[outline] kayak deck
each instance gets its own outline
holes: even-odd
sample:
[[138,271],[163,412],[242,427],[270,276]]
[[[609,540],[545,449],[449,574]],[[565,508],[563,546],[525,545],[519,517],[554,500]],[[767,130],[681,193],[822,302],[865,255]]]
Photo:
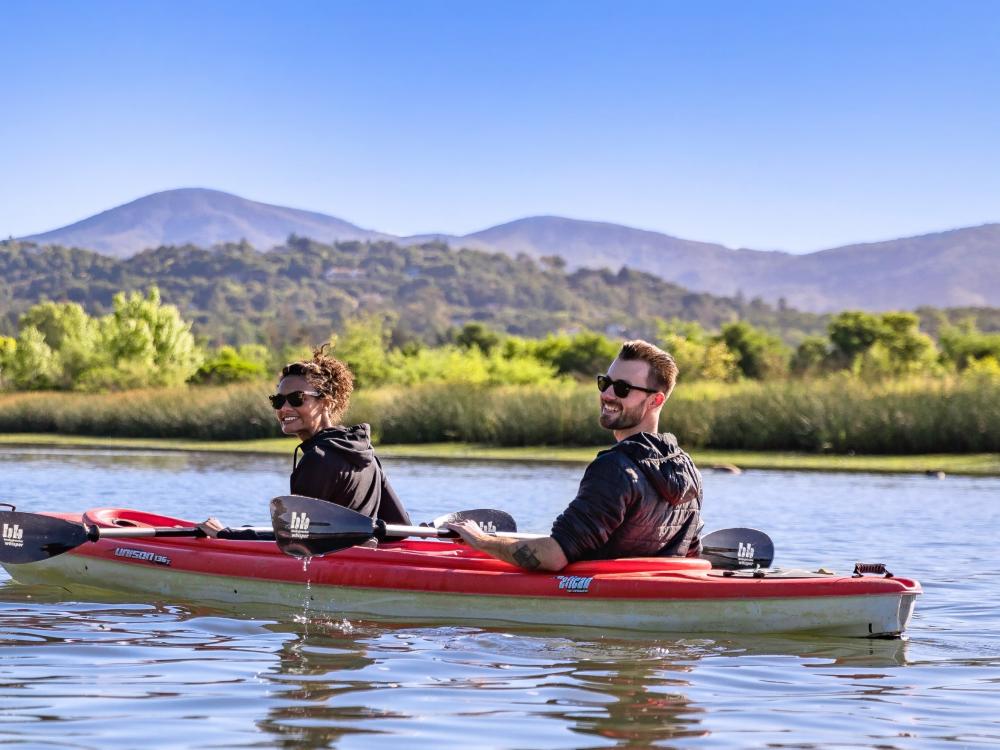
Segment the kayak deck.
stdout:
[[[16,580],[28,583],[57,583],[72,589],[73,584],[184,600],[282,605],[332,613],[443,621],[495,621],[640,630],[651,632],[824,633],[832,635],[892,637],[906,629],[920,585],[906,578],[831,575],[804,572],[765,573],[759,577],[713,571],[708,561],[692,558],[634,558],[574,563],[558,573],[527,572],[451,541],[404,541],[372,547],[353,547],[322,558],[300,559],[284,555],[273,542],[182,537],[135,539],[103,539],[41,562],[6,566]],[[100,526],[191,526],[191,522],[130,510],[96,509],[79,516],[59,517]]]

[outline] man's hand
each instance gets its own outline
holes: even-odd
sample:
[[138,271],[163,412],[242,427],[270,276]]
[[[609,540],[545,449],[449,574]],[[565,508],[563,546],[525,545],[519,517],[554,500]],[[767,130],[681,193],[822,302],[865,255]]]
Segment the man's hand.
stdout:
[[477,549],[482,549],[481,544],[495,538],[485,533],[477,523],[471,520],[467,519],[459,522],[446,522],[443,527],[456,532],[465,543]]
[[569,563],[560,545],[551,536],[534,539],[519,539],[499,537],[485,533],[474,521],[466,520],[458,523],[444,523],[443,527],[454,531],[470,546],[494,557],[527,570],[559,571]]

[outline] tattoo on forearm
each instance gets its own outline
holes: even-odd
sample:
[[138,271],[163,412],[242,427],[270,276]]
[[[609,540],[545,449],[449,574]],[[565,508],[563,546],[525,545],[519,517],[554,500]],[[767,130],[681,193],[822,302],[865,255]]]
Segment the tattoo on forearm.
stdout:
[[513,562],[520,567],[530,570],[537,570],[541,563],[539,559],[531,548],[527,543],[523,543],[514,548],[512,555]]

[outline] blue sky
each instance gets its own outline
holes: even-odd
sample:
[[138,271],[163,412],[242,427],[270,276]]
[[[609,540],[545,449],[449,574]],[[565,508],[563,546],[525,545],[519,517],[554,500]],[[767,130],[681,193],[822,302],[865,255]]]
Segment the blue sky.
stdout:
[[551,214],[619,223],[737,247],[808,251],[1000,220],[1000,2],[822,2],[473,2],[249,2],[0,0],[5,62],[0,68],[4,113],[0,118],[0,237],[50,230],[158,190],[208,186],[257,200],[330,213],[363,226],[400,234],[436,231],[464,233],[525,216]]

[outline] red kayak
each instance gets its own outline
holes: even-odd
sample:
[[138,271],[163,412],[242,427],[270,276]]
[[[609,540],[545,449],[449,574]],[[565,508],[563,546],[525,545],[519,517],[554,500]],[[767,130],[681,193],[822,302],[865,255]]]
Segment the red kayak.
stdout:
[[[35,562],[2,562],[15,580],[26,583],[55,583],[68,589],[91,587],[141,595],[144,600],[177,600],[280,605],[330,613],[449,622],[507,622],[598,627],[664,633],[818,633],[842,636],[890,637],[900,635],[909,623],[920,584],[873,568],[879,575],[816,573],[798,570],[715,570],[708,560],[693,558],[635,558],[574,563],[558,573],[524,571],[449,540],[381,542],[377,547],[354,546],[326,556],[303,559],[286,555],[274,541],[197,538],[190,535],[164,536],[164,529],[192,529],[192,522],[134,510],[102,508],[79,515],[45,514],[91,529],[96,541],[81,543]],[[104,538],[119,529],[158,530],[154,537]],[[5,540],[16,533],[5,524]]]

